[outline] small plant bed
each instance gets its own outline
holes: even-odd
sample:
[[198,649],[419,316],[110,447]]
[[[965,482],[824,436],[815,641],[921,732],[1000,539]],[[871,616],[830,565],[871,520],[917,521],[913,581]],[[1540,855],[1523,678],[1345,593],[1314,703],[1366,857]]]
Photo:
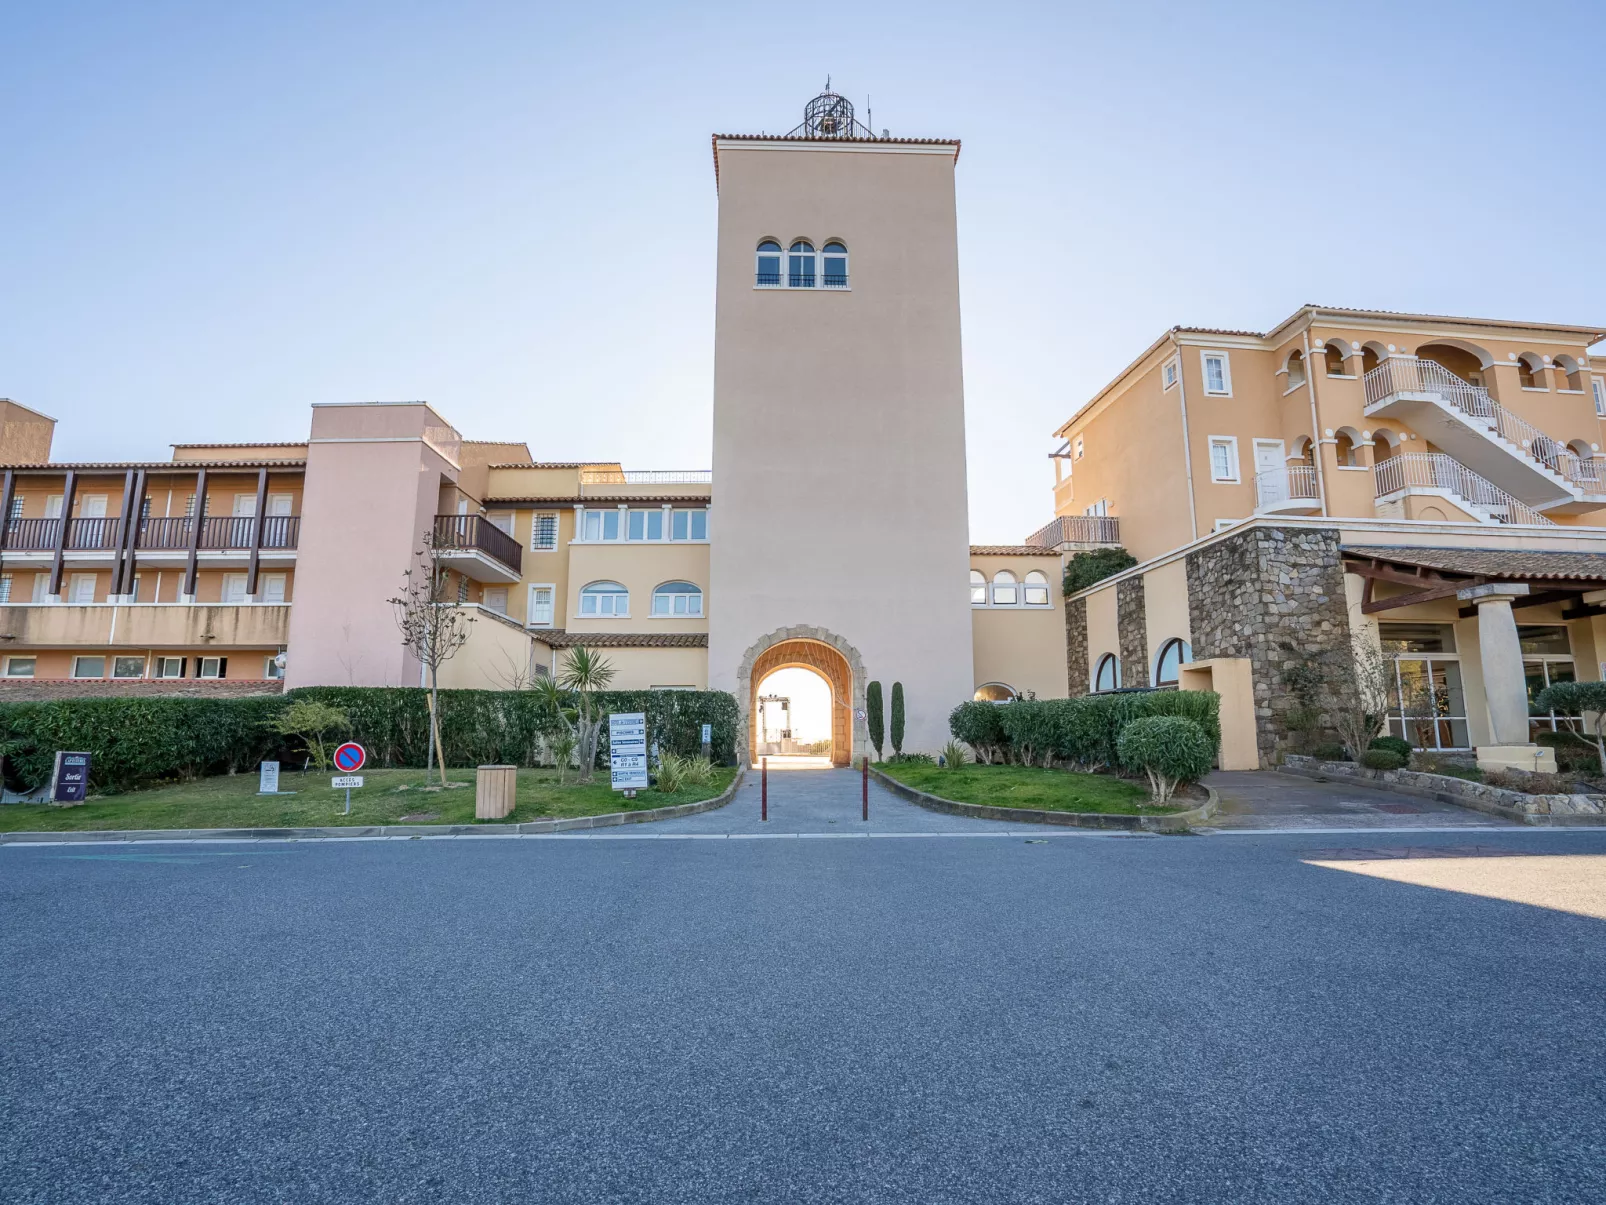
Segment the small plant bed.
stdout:
[[[878,763],[879,772],[913,789],[954,802],[985,806],[1079,813],[1135,815],[1161,815],[1181,811],[1194,804],[1192,799],[1178,805],[1155,806],[1148,803],[1148,792],[1141,784],[1110,775],[1022,766],[969,764],[954,768],[904,761]],[[1199,800],[1207,797],[1203,789],[1197,789]]]
[[[351,791],[351,813],[344,814],[345,791],[330,788],[328,774],[284,774],[279,785],[294,795],[258,796],[256,774],[219,776],[90,799],[80,806],[17,804],[0,806],[0,832],[239,828],[335,827],[414,823],[450,825],[475,823],[474,769],[448,770],[446,787],[420,769],[366,770],[364,787]],[[605,770],[591,784],[559,783],[555,770],[519,769],[515,812],[495,824],[591,816],[701,802],[719,795],[734,778],[735,769],[716,767],[710,780],[702,785],[684,784],[676,791],[643,790],[632,801],[611,790]]]

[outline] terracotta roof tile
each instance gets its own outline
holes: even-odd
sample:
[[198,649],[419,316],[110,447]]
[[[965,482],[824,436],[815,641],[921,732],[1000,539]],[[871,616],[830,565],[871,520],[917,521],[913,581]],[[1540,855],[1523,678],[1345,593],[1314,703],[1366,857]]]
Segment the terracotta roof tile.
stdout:
[[970,545],[970,554],[974,556],[1030,556],[1059,558],[1060,553],[1055,549],[1029,545]]
[[532,629],[531,634],[537,639],[555,648],[583,646],[590,648],[707,648],[709,636],[704,632],[654,633],[623,633],[619,632],[577,633],[559,629]]
[[1606,580],[1606,553],[1509,549],[1395,547],[1385,546],[1346,546],[1341,549],[1346,556],[1370,558],[1449,573],[1512,581],[1535,580]]

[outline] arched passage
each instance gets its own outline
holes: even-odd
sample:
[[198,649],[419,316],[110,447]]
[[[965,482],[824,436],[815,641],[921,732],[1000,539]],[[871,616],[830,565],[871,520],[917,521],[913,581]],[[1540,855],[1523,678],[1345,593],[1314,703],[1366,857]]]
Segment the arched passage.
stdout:
[[839,766],[847,765],[869,746],[864,722],[855,719],[855,712],[863,709],[866,680],[861,657],[851,644],[826,629],[806,626],[779,629],[755,641],[745,653],[738,667],[736,695],[746,739],[741,751],[745,764],[751,764],[756,738],[756,693],[765,676],[778,669],[795,666],[811,669],[825,679],[832,692],[832,761]]

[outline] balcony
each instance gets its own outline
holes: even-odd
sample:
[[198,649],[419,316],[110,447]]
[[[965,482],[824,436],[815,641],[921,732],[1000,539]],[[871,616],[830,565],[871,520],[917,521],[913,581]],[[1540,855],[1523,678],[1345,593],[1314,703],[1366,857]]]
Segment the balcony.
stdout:
[[43,605],[15,604],[0,606],[0,641],[9,651],[21,648],[281,648],[288,640],[289,604],[137,604]]
[[1026,538],[1025,545],[1073,552],[1120,545],[1119,520],[1111,516],[1060,516]]
[[477,581],[504,584],[520,581],[522,572],[522,549],[518,541],[480,515],[437,515],[433,531],[433,542],[443,563]]
[[1321,511],[1320,491],[1314,466],[1307,464],[1300,464],[1258,472],[1255,478],[1257,514],[1315,514]]
[[1606,506],[1606,484],[1599,461],[1583,458],[1499,404],[1484,387],[1467,382],[1434,361],[1410,356],[1392,356],[1363,377],[1366,416],[1399,418],[1481,478],[1530,507],[1545,511],[1581,511]]
[[1491,524],[1553,525],[1551,520],[1445,453],[1415,453],[1392,456],[1373,466],[1376,499],[1384,504],[1412,494],[1428,494],[1445,498],[1480,522]]
[[582,468],[580,472],[580,485],[622,485],[711,484],[711,470],[629,470]]
[[[116,551],[121,545],[122,520],[117,518],[72,518],[68,523],[64,548],[68,551]],[[250,517],[209,517],[202,520],[199,545],[200,550],[248,550],[252,549],[257,519]],[[142,519],[136,538],[136,548],[143,550],[186,552],[190,546],[195,521],[184,517]],[[54,552],[61,529],[60,518],[41,519],[15,519],[6,524],[4,550]],[[266,550],[294,550],[298,544],[299,516],[269,516],[262,521],[262,548]]]

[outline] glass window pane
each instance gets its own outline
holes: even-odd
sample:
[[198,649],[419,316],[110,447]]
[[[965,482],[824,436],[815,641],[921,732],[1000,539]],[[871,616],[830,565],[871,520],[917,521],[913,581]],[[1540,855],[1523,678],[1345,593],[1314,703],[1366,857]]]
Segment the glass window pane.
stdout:
[[672,513],[672,539],[677,540],[683,540],[687,539],[689,511],[677,510]]
[[629,514],[628,538],[633,541],[644,539],[645,535],[646,512],[639,510],[631,510]]
[[584,539],[588,541],[595,541],[601,538],[601,532],[602,512],[596,511],[586,511],[584,519]]
[[113,677],[121,679],[140,678],[144,676],[144,658],[136,656],[132,657],[120,656],[115,658],[113,669]]
[[1521,650],[1525,653],[1567,656],[1571,653],[1566,625],[1518,625],[1518,633]]
[[659,509],[647,513],[647,539],[656,541],[663,539],[663,511]]
[[707,536],[707,512],[703,510],[696,510],[691,512],[690,521],[691,539],[696,540],[705,540]]
[[1445,624],[1390,622],[1380,622],[1379,627],[1380,641],[1384,652],[1393,654],[1415,652],[1455,652],[1453,625]]
[[667,615],[670,611],[670,596],[661,592],[654,595],[652,606],[652,614],[657,615]]

